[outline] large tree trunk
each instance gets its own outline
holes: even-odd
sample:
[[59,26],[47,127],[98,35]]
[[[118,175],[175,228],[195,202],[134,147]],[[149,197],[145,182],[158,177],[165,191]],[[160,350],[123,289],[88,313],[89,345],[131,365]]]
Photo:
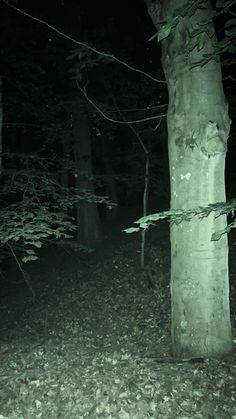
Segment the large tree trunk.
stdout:
[[[192,64],[201,60],[204,54],[212,53],[215,37],[209,38],[203,48],[199,50],[195,47],[190,53],[188,49],[190,40],[189,33],[198,28],[202,21],[211,20],[211,6],[206,0],[206,9],[197,10],[191,17],[180,17],[176,27],[167,38],[162,41],[162,62],[167,82],[169,95],[168,124],[168,139],[171,188],[171,208],[187,209],[225,201],[225,182],[224,178],[226,147],[230,124],[227,106],[223,90],[220,62],[212,60],[202,67],[198,66],[192,67]],[[228,244],[226,234],[218,241],[211,241],[212,232],[223,229],[226,225],[226,216],[215,218],[213,214],[201,220],[195,218],[171,226],[171,288],[172,310],[172,343],[173,355],[177,357],[211,357],[224,355],[231,351],[232,345],[229,303],[228,263]],[[166,16],[175,16],[175,7],[188,6],[190,0],[179,1],[173,0],[146,0],[151,17],[158,30],[157,19],[163,21]]]
[[[78,190],[85,191],[94,196],[93,175],[90,136],[88,118],[83,100],[79,100],[74,104],[73,115],[73,128],[75,144],[75,159],[77,167],[75,180]],[[90,248],[96,246],[100,242],[102,234],[101,231],[101,225],[98,213],[97,204],[93,202],[89,202],[86,200],[81,200],[78,204],[77,210],[78,240],[81,244]]]

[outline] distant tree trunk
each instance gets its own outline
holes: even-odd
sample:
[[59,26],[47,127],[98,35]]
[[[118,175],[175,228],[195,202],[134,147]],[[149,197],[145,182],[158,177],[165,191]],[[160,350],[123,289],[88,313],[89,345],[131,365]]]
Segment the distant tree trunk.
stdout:
[[62,160],[61,181],[61,185],[65,188],[68,188],[69,186],[69,167],[68,169],[70,158],[70,145],[69,138],[64,138],[62,144],[62,155],[63,153]]
[[3,149],[2,144],[2,136],[3,118],[3,111],[2,94],[2,80],[0,77],[0,177],[2,174],[2,153]]
[[[77,188],[82,191],[85,191],[91,194],[94,194],[92,163],[89,122],[85,106],[82,100],[76,100],[73,111],[73,129],[75,145],[74,146],[76,169],[76,175],[75,179]],[[102,237],[101,229],[101,225],[98,213],[97,204],[82,199],[78,204],[77,209],[77,222],[78,226],[77,235],[78,241],[83,245],[89,247],[94,247],[99,243]]]
[[107,214],[107,219],[114,219],[119,213],[118,198],[117,196],[115,183],[114,178],[114,173],[111,161],[111,156],[109,150],[109,146],[108,144],[109,140],[107,139],[102,138],[102,153],[105,172],[105,179],[106,192],[113,203],[118,204],[111,210],[107,209],[106,215]]
[[[212,60],[202,67],[198,66],[192,67],[192,64],[202,59],[203,55],[213,53],[216,37],[208,37],[204,46],[200,50],[196,47],[189,51],[190,33],[200,27],[202,22],[211,21],[211,4],[206,0],[206,8],[197,9],[192,16],[180,16],[176,27],[167,38],[162,41],[162,62],[168,86],[169,96],[168,123],[168,137],[171,192],[171,208],[187,209],[225,201],[225,181],[224,176],[227,141],[230,125],[227,106],[223,90],[220,62],[219,58]],[[212,214],[200,221],[194,217],[191,221],[184,221],[180,224],[171,226],[171,288],[172,310],[172,343],[173,355],[177,357],[215,357],[230,353],[232,346],[229,301],[228,258],[228,244],[226,234],[218,241],[211,241],[212,232],[224,229],[226,225],[226,216],[216,218]],[[157,29],[160,29],[158,22],[165,20],[165,16],[176,16],[175,9],[183,6],[187,9],[190,0],[145,0],[151,17]],[[209,22],[209,27],[213,30],[213,25]]]

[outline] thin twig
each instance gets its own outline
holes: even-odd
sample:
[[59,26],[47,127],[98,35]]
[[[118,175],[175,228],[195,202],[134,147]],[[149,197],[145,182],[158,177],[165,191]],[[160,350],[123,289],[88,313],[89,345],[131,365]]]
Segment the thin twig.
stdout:
[[107,120],[110,122],[124,125],[131,124],[140,123],[158,119],[160,119],[163,117],[167,116],[167,114],[163,114],[145,118],[141,119],[128,121],[126,120],[122,121],[120,120],[116,120],[107,116],[88,96],[86,90],[81,88],[78,83],[76,80],[76,83],[78,88],[82,93],[85,97],[88,102]]
[[26,274],[22,268],[18,258],[17,257],[12,247],[8,242],[7,245],[9,248],[16,262],[19,269],[22,274],[24,280],[31,293],[33,297],[34,300],[36,296],[36,294],[33,288],[28,279]]

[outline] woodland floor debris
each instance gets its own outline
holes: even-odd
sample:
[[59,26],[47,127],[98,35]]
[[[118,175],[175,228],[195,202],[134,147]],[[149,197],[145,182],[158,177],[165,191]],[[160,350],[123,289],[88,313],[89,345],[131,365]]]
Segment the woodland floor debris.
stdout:
[[[139,262],[139,236],[130,237],[114,234],[109,238],[109,245],[105,251],[83,257],[55,248],[45,250],[40,260],[27,269],[38,298],[31,301],[27,290],[16,276],[7,280],[14,280],[15,293],[6,286],[1,301],[0,392],[0,418],[25,419],[41,418],[45,419],[120,418],[142,419],[151,418],[169,419],[180,418],[236,418],[236,360],[234,356],[227,360],[210,360],[203,362],[170,363],[155,361],[170,356],[170,337],[169,252],[168,241],[160,246],[152,246],[153,255],[160,261],[157,272],[160,278],[159,289],[149,289],[140,277]],[[231,274],[236,271],[232,265]]]

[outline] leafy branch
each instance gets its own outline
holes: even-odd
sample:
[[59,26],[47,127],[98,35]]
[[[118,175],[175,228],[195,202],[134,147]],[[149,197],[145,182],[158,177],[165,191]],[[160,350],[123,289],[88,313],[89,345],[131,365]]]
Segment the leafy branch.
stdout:
[[[132,233],[141,232],[147,229],[152,225],[156,225],[155,223],[160,220],[166,219],[172,223],[179,224],[185,221],[191,221],[192,218],[197,216],[200,220],[209,216],[212,212],[216,212],[215,217],[219,217],[225,214],[227,215],[231,213],[234,215],[234,211],[236,211],[236,198],[230,201],[225,203],[220,202],[208,205],[204,207],[200,206],[195,208],[189,209],[172,209],[168,211],[159,212],[159,213],[150,214],[133,222],[139,226],[135,227],[131,227],[124,230],[123,231],[128,234]],[[220,239],[222,235],[229,232],[232,228],[236,228],[236,221],[229,224],[223,229],[213,233],[211,237],[211,241],[216,241]]]

